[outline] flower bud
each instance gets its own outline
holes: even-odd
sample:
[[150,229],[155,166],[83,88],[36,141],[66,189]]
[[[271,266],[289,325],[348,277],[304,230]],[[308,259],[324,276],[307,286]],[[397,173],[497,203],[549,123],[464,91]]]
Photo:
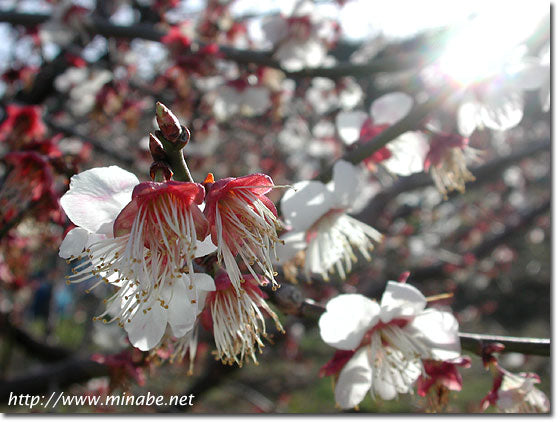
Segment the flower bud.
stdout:
[[172,176],[173,176],[173,172],[167,163],[163,161],[154,161],[150,167],[150,176],[153,181],[158,181],[158,182],[171,180]]
[[156,102],[156,119],[159,127],[165,139],[172,143],[176,142],[182,134],[183,129],[179,122],[178,118],[169,110],[166,106],[159,102]]
[[149,149],[154,162],[160,161],[164,161],[166,157],[164,149],[162,144],[159,139],[151,133],[149,135]]

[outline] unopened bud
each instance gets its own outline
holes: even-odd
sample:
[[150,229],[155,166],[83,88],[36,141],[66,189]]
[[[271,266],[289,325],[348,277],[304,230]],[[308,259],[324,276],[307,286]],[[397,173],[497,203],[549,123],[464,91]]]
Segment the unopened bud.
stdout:
[[150,176],[152,180],[157,182],[164,181],[168,181],[172,179],[173,173],[169,166],[166,162],[160,161],[154,161],[150,167]]
[[154,162],[160,161],[164,161],[166,156],[165,153],[163,146],[159,139],[151,133],[149,135],[149,149]]
[[166,106],[159,102],[156,102],[156,119],[159,127],[162,133],[166,140],[170,142],[174,143],[178,140],[182,133],[182,128],[177,117],[169,110]]
[[406,271],[402,273],[401,273],[398,279],[398,282],[401,283],[406,283],[411,273],[409,272],[411,271]]

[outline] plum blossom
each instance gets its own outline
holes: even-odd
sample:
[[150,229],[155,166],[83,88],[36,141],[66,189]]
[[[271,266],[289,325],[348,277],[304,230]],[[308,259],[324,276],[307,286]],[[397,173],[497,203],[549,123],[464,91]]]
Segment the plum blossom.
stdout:
[[306,181],[295,183],[294,189],[286,192],[281,201],[282,215],[291,230],[281,237],[285,244],[279,247],[278,254],[281,263],[285,263],[295,257],[302,250],[306,251],[304,270],[308,278],[313,273],[322,275],[323,279],[328,280],[329,274],[336,271],[343,280],[357,258],[355,252],[356,248],[366,259],[370,259],[369,251],[373,249],[373,242],[380,242],[383,236],[375,229],[351,217],[347,213],[353,206],[359,193],[359,183],[358,169],[346,161],[337,161],[333,171],[333,181],[326,185],[318,181]]
[[[401,92],[393,92],[380,97],[371,104],[369,114],[362,110],[342,111],[338,113],[335,120],[339,136],[346,145],[352,145],[358,143],[366,143],[406,116],[412,108],[413,100],[409,95]],[[406,176],[423,171],[423,160],[429,148],[427,137],[423,133],[416,131],[409,131],[399,136],[374,153],[363,162],[371,169],[379,162],[392,173],[402,176]]]
[[192,261],[195,257],[205,255],[213,250],[202,242],[208,231],[208,223],[198,207],[204,196],[204,187],[195,183],[172,182],[161,183],[149,182],[139,183],[136,176],[115,166],[88,170],[72,177],[69,190],[61,199],[62,208],[77,227],[68,232],[60,248],[59,256],[79,261],[68,278],[70,283],[88,280],[95,276],[99,279],[92,288],[104,282],[118,288],[107,301],[107,310],[95,319],[101,319],[108,315],[112,317],[108,322],[119,321],[119,325],[124,327],[132,344],[142,350],[152,349],[160,342],[168,323],[174,336],[181,337],[193,328],[196,317],[199,292],[212,290],[213,282],[207,274],[195,274]]
[[271,106],[270,93],[268,88],[261,85],[252,85],[245,79],[238,79],[229,82],[217,88],[215,92],[215,97],[213,107],[214,114],[218,120],[223,121],[238,113],[248,116],[261,115]]
[[6,116],[4,120],[0,125],[0,142],[8,142],[12,148],[19,148],[24,144],[40,138],[44,136],[46,132],[46,127],[42,120],[41,116],[42,112],[41,107],[35,106],[19,106],[15,104],[10,104],[5,107]]
[[269,176],[262,174],[256,174],[235,178],[231,177],[215,181],[213,175],[209,174],[204,183],[206,190],[206,196],[204,214],[208,220],[212,240],[217,247],[218,262],[223,263],[232,283],[237,291],[241,292],[241,284],[244,280],[235,257],[239,255],[253,277],[257,280],[261,279],[254,270],[253,265],[257,266],[267,279],[273,283],[273,287],[278,286],[274,279],[276,274],[272,266],[271,256],[276,254],[276,243],[281,243],[276,231],[281,228],[274,203],[264,195],[272,190],[274,184]]
[[0,223],[6,224],[25,210],[29,208],[32,202],[40,206],[40,214],[45,215],[57,213],[59,209],[58,199],[54,187],[54,175],[48,159],[35,151],[17,151],[6,154],[3,158],[10,167],[0,188]]
[[112,73],[106,70],[92,70],[85,68],[71,67],[56,78],[54,83],[57,90],[63,93],[67,93],[69,97],[69,109],[77,115],[84,115],[91,111],[95,105],[97,93],[101,90],[104,85],[113,79]]
[[524,103],[524,90],[540,90],[543,103],[546,109],[546,91],[550,92],[550,69],[543,57],[542,62],[536,59],[524,58],[515,63],[511,63],[504,67],[504,72],[489,77],[468,87],[465,92],[458,108],[457,121],[459,132],[464,136],[468,137],[478,128],[487,128],[498,131],[505,131],[518,125],[523,117]]
[[494,380],[493,388],[481,402],[481,407],[484,411],[490,404],[496,406],[498,410],[507,413],[546,413],[550,411],[550,403],[546,395],[535,387],[535,383],[540,383],[540,379],[537,374],[529,373],[511,373],[496,365],[498,373]]
[[441,386],[448,390],[459,391],[462,389],[462,377],[458,370],[458,366],[470,368],[471,360],[469,357],[460,357],[458,358],[445,361],[425,360],[423,362],[425,375],[424,373],[418,380],[417,385],[418,394],[424,397],[433,386]]
[[335,400],[344,410],[358,406],[369,390],[373,397],[377,396],[385,400],[394,399],[400,393],[411,392],[415,381],[425,372],[422,360],[427,359],[442,361],[458,358],[460,351],[458,332],[458,323],[451,313],[445,312],[430,308],[425,310],[427,301],[420,291],[411,285],[389,281],[380,304],[359,294],[342,294],[330,300],[326,306],[326,311],[319,320],[320,336],[327,344],[347,353],[339,354],[338,364],[332,367],[341,368],[335,388]]
[[205,318],[206,326],[213,331],[215,341],[217,349],[216,355],[224,363],[231,364],[236,363],[240,366],[249,359],[257,364],[256,352],[261,352],[264,345],[261,338],[267,338],[264,313],[272,318],[278,331],[285,332],[277,316],[268,305],[265,300],[265,295],[259,288],[260,283],[250,275],[242,275],[244,280],[239,290],[234,286],[225,272],[220,272],[215,279],[216,291],[209,294],[206,300]]
[[324,64],[330,44],[334,42],[337,36],[337,27],[334,22],[321,16],[312,1],[302,0],[296,4],[290,17],[274,16],[264,19],[262,27],[266,37],[275,47],[274,57],[278,60],[284,69],[291,72],[300,70],[307,67],[317,67]]
[[468,147],[469,139],[456,134],[448,133],[435,133],[431,136],[430,147],[424,161],[424,170],[430,173],[437,188],[444,197],[447,198],[447,193],[454,190],[464,193],[465,189],[465,182],[476,180],[467,167],[467,159],[476,157],[477,151]]

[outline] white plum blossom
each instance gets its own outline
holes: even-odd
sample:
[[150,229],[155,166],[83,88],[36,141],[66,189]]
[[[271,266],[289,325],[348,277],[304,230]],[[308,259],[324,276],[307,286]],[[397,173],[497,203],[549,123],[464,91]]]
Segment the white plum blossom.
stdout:
[[305,97],[316,113],[320,114],[324,114],[339,108],[343,110],[350,110],[358,105],[362,100],[364,94],[361,88],[353,78],[343,78],[336,82],[328,78],[316,77],[311,80],[311,86],[306,90]]
[[342,294],[330,300],[326,306],[326,311],[319,320],[320,336],[329,345],[347,353],[349,358],[340,371],[335,388],[335,401],[344,409],[356,407],[369,391],[373,397],[378,396],[384,400],[394,399],[398,394],[411,392],[416,381],[424,371],[422,359],[429,359],[441,361],[458,358],[460,354],[460,344],[458,334],[458,323],[451,313],[445,312],[430,308],[426,309],[427,300],[418,289],[408,284],[389,281],[380,303],[358,294]]
[[333,42],[336,36],[336,27],[332,21],[321,16],[313,1],[307,0],[301,0],[296,4],[290,17],[278,16],[273,16],[263,19],[262,28],[265,36],[275,47],[274,57],[279,61],[283,68],[288,71],[297,71],[309,67],[317,67],[324,64],[327,58],[329,44]]
[[[363,143],[369,141],[389,127],[405,117],[412,108],[413,100],[409,95],[401,92],[393,92],[380,97],[373,102],[368,113],[362,110],[342,111],[337,114],[335,121],[340,139],[347,145],[351,145],[357,142]],[[402,176],[406,176],[423,171],[424,158],[429,150],[429,143],[426,135],[417,131],[408,131],[391,141],[383,148],[377,151],[370,157],[363,161],[368,165],[372,163],[380,163],[391,173]]]
[[296,183],[293,190],[287,191],[281,201],[282,215],[291,230],[281,238],[285,245],[278,245],[278,256],[281,264],[295,257],[300,251],[305,250],[306,255],[304,269],[308,277],[313,273],[320,274],[327,281],[329,273],[337,272],[343,280],[357,258],[354,252],[356,248],[365,258],[370,259],[369,251],[373,249],[373,242],[381,242],[382,236],[378,231],[346,214],[353,206],[359,194],[359,173],[355,166],[345,161],[338,161],[333,168],[333,181],[325,185],[318,181],[305,181]]
[[507,413],[546,413],[550,411],[550,403],[548,397],[541,391],[536,388],[535,384],[540,382],[538,375],[531,373],[522,373],[514,374],[499,367],[499,373],[494,383],[492,391],[483,399],[482,404],[483,410],[487,408],[490,403],[495,406],[501,411]]
[[60,248],[59,255],[63,258],[79,261],[68,278],[72,283],[98,278],[93,288],[104,282],[115,287],[116,291],[107,301],[107,310],[95,319],[101,319],[108,315],[126,329],[130,342],[141,350],[150,350],[159,343],[169,323],[173,336],[182,337],[193,328],[197,314],[197,301],[204,300],[205,292],[213,290],[213,279],[205,274],[194,274],[192,258],[205,255],[215,250],[209,237],[203,242],[197,239],[197,228],[207,223],[195,202],[194,194],[199,188],[195,184],[139,182],[136,176],[115,166],[88,170],[72,177],[69,190],[61,199],[61,205],[72,222],[78,226],[68,233]]
[[213,106],[213,110],[216,117],[219,121],[223,121],[236,114],[241,114],[247,116],[262,115],[271,105],[270,96],[270,92],[267,87],[258,85],[253,86],[248,84],[244,85],[234,84],[227,84],[218,87],[214,93],[215,96]]
[[84,115],[89,112],[93,108],[98,91],[107,83],[113,79],[112,73],[106,70],[91,70],[84,68],[71,67],[55,79],[55,86],[57,90],[64,93],[68,93],[69,97],[69,108],[75,115]]
[[[467,89],[458,108],[457,121],[459,132],[464,136],[468,137],[478,128],[486,127],[492,130],[503,131],[510,129],[518,125],[523,117],[524,103],[524,90],[541,90],[541,97],[546,97],[545,91],[550,89],[550,68],[546,64],[545,54],[541,62],[537,59],[525,58],[516,63],[505,66],[503,73],[496,75],[474,84]],[[543,105],[546,106],[546,100],[543,98]]]

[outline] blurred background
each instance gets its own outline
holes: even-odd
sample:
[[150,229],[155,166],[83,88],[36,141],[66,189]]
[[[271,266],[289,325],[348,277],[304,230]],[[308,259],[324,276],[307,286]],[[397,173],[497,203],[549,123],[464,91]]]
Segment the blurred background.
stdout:
[[[148,359],[128,344],[122,328],[91,321],[104,310],[103,299],[111,292],[104,285],[87,294],[88,283],[65,285],[70,266],[58,256],[58,246],[71,225],[58,203],[73,174],[93,167],[117,165],[148,181],[151,160],[147,135],[155,130],[155,101],[165,103],[191,131],[191,139],[184,151],[195,181],[202,181],[210,171],[218,178],[264,172],[279,186],[313,178],[364,140],[348,143],[336,121],[341,112],[370,111],[371,104],[386,93],[406,92],[425,113],[407,129],[413,131],[428,123],[444,132],[468,137],[473,153],[468,165],[476,180],[466,184],[466,193],[451,192],[446,200],[423,168],[396,173],[378,159],[359,165],[365,181],[355,216],[386,235],[384,242],[373,252],[371,261],[361,260],[346,280],[296,277],[298,291],[322,305],[335,294],[357,292],[380,299],[387,280],[396,280],[403,271],[411,271],[409,281],[427,296],[450,292],[454,295],[440,304],[455,312],[461,332],[550,338],[550,198],[551,194],[550,117],[550,5],[546,3],[410,1],[372,2],[365,0],[298,2],[290,1],[148,0],[0,1],[0,410],[26,412],[30,409],[6,406],[10,390],[43,394],[61,390],[77,394],[196,394],[195,406],[184,409],[148,407],[59,407],[56,412],[140,412],[185,411],[200,413],[335,413],[332,378],[319,378],[319,370],[335,351],[320,340],[316,320],[279,312],[286,334],[275,334],[256,364],[233,369],[213,361],[211,335],[202,331],[194,375],[187,378],[188,362],[161,363],[166,357]],[[479,403],[492,386],[492,378],[474,354],[472,368],[463,369],[464,390],[452,393],[446,412],[480,412]],[[535,372],[541,376],[540,388],[550,397],[550,358],[506,352],[499,362],[511,372]],[[425,412],[427,400],[413,394],[388,403],[365,398],[359,412]],[[273,191],[270,199],[278,202],[283,192]]]

